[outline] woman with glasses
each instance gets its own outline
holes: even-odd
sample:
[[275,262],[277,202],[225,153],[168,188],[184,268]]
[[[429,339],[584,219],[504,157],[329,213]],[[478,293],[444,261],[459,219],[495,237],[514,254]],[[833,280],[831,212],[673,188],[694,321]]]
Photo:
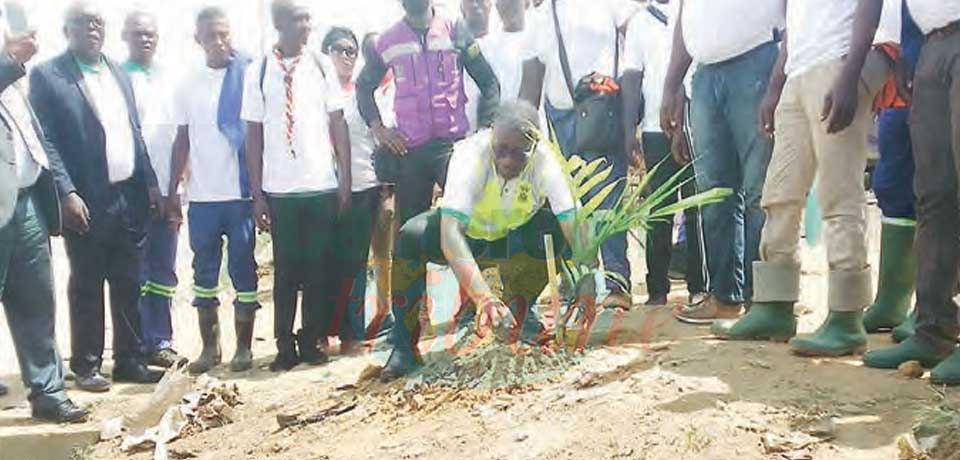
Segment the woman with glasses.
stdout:
[[[333,60],[345,104],[345,115],[350,133],[352,188],[352,209],[340,217],[336,234],[339,251],[339,261],[343,268],[328,292],[336,301],[333,322],[328,334],[338,334],[341,341],[341,353],[357,352],[366,336],[364,312],[368,262],[372,236],[382,202],[382,188],[375,174],[372,155],[377,143],[361,116],[357,106],[354,75],[360,48],[355,34],[347,28],[334,27],[325,36],[320,49]],[[385,116],[393,113],[385,105],[393,101],[387,93],[391,86],[385,84],[377,93],[377,101]],[[382,322],[378,319],[371,330],[374,335]]]

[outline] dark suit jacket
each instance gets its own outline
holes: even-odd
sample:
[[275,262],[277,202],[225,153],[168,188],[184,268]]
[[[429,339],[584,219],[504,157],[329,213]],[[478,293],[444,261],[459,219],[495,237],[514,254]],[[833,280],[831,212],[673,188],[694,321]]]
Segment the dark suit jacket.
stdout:
[[99,223],[116,198],[115,193],[122,193],[130,211],[129,222],[133,230],[145,231],[149,213],[148,188],[157,188],[157,181],[149,161],[142,135],[132,87],[128,77],[113,61],[106,59],[106,65],[117,80],[124,95],[134,138],[135,164],[133,177],[121,186],[110,185],[107,165],[104,127],[92,105],[83,81],[83,75],[72,54],[67,52],[34,68],[30,78],[30,99],[46,135],[60,154],[72,183],[57,181],[62,194],[76,191],[84,200],[91,213],[91,234],[98,235]]
[[[36,202],[46,221],[49,233],[55,236],[61,234],[61,220],[58,190],[72,190],[73,186],[57,151],[46,137],[37,118],[28,104],[31,115],[32,126],[20,126],[24,129],[34,129],[45,151],[48,161],[48,168],[43,170],[34,187]],[[16,173],[16,155],[12,145],[18,141],[17,127],[12,124],[12,120],[2,119],[0,126],[0,177],[0,228],[12,217],[19,191]],[[0,92],[4,91],[11,85],[26,75],[25,68],[4,54],[0,56]]]

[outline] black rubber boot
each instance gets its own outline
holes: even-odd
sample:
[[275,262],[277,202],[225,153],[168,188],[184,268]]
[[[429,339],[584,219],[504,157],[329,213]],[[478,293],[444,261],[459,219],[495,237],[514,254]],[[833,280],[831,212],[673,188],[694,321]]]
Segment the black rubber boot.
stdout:
[[394,307],[393,314],[396,319],[392,332],[392,340],[393,350],[381,373],[381,381],[388,382],[413,373],[422,366],[423,361],[417,346],[420,337],[419,308],[401,309]]
[[329,360],[328,356],[318,344],[320,340],[315,335],[309,334],[301,329],[297,335],[297,343],[299,351],[300,361],[310,365],[321,365],[327,363]]
[[300,363],[300,360],[294,338],[290,337],[291,338],[277,339],[277,345],[278,353],[275,359],[269,366],[270,370],[274,372],[283,372],[288,371]]
[[199,357],[189,365],[188,369],[191,374],[198,375],[209,371],[221,363],[222,359],[220,344],[219,342],[220,338],[219,319],[217,307],[203,307],[197,309],[200,333],[203,344],[203,348]]
[[251,369],[253,365],[252,342],[253,338],[255,321],[256,310],[237,310],[235,318],[236,346],[236,351],[234,356],[230,363],[230,370],[234,372],[239,372]]

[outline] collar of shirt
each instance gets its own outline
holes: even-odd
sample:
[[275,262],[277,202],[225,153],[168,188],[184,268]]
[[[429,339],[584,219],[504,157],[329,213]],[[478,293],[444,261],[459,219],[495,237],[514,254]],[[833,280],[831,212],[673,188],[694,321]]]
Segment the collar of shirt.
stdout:
[[82,73],[98,74],[102,71],[106,64],[106,60],[105,55],[101,54],[96,65],[90,65],[83,62],[75,55],[73,55],[74,62],[77,64]]
[[128,60],[123,63],[122,67],[126,71],[132,73],[137,72],[145,74],[149,76],[152,72],[152,67],[148,68],[132,60]]

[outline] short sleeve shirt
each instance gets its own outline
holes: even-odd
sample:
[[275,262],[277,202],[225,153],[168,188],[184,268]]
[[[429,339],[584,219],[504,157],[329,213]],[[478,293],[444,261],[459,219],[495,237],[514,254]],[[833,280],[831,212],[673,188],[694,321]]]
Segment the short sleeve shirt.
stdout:
[[[447,187],[439,205],[442,211],[456,216],[467,223],[474,219],[487,219],[486,213],[509,211],[519,204],[532,203],[526,207],[530,211],[525,220],[512,222],[508,231],[523,224],[548,201],[555,216],[564,215],[575,209],[576,205],[568,180],[554,152],[542,142],[532,154],[527,167],[517,178],[506,180],[497,174],[494,164],[490,130],[483,130],[457,144],[451,157],[447,175]],[[492,183],[499,189],[498,203],[491,209],[478,209],[487,189]]]
[[[330,135],[329,114],[343,110],[345,102],[332,62],[326,56],[306,51],[295,66],[293,57],[282,60],[287,69],[292,69],[293,119],[293,143],[288,139],[287,102],[284,71],[274,54],[267,55],[265,67],[263,59],[255,61],[247,70],[241,118],[247,121],[261,123],[263,127],[263,190],[270,194],[293,194],[332,191],[338,187],[335,154]],[[261,71],[263,76],[261,89]]]
[[178,126],[187,126],[190,142],[189,164],[191,173],[187,183],[187,194],[190,202],[221,202],[241,199],[239,156],[219,129],[217,119],[220,96],[227,68],[215,69],[203,66],[182,81],[177,92],[176,112],[175,117]]
[[[639,3],[628,0],[557,0],[557,13],[570,67],[573,86],[580,80],[594,71],[611,77],[614,72],[615,50],[618,28],[624,26],[639,8]],[[531,31],[528,35],[528,46],[532,55],[545,65],[544,89],[547,100],[557,109],[568,110],[573,108],[573,102],[562,69],[551,0],[546,0],[542,6],[529,16]]]

